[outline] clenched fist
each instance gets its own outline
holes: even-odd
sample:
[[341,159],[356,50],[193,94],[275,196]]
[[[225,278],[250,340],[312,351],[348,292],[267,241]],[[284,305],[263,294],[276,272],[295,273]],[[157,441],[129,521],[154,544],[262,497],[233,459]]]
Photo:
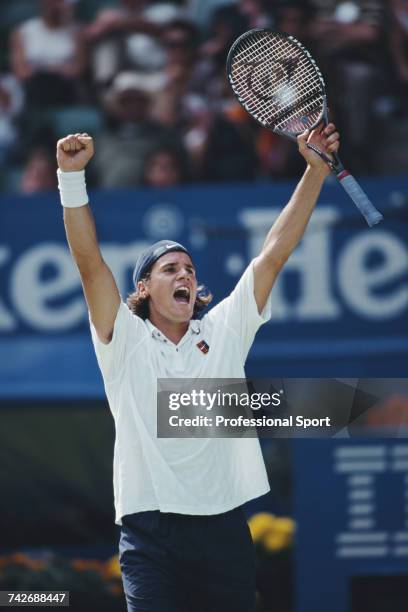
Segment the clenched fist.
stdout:
[[69,135],[59,140],[57,144],[57,160],[59,169],[64,172],[70,172],[83,170],[94,154],[94,150],[93,139],[86,133],[71,135]]
[[[306,131],[297,137],[299,151],[311,167],[318,168],[327,174],[330,174],[330,169],[326,162],[314,151],[312,147],[318,149],[328,160],[333,159],[331,154],[337,154],[339,147],[339,135],[334,124],[330,122],[326,127],[322,122],[317,128],[311,131]],[[307,145],[311,145],[310,149]]]

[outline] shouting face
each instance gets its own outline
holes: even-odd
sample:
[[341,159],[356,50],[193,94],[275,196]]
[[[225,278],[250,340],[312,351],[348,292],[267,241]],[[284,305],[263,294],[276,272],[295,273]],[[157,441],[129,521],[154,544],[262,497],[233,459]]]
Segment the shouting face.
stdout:
[[192,317],[197,293],[197,283],[194,266],[189,256],[183,252],[175,251],[164,255],[157,260],[151,269],[149,278],[144,281],[139,281],[138,288],[141,295],[149,298],[149,318],[156,326],[161,323],[172,324],[188,323]]

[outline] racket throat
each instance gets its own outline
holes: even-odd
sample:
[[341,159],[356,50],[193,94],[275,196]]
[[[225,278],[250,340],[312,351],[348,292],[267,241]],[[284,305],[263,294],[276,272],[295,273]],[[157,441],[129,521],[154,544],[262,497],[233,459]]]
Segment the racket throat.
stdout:
[[312,150],[320,156],[327,164],[333,173],[340,179],[340,175],[345,172],[347,173],[343,165],[337,155],[333,154],[333,159],[320,150],[315,146],[311,144],[307,143],[307,147]]

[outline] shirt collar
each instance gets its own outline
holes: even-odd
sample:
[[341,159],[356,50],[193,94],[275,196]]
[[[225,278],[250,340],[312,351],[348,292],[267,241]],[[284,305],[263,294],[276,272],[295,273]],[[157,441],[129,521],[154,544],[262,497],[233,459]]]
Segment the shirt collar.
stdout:
[[[146,319],[145,321],[150,334],[154,338],[162,341],[163,342],[169,342],[165,335],[159,329],[153,325],[149,319]],[[199,334],[201,329],[201,324],[200,320],[196,319],[192,319],[189,323],[189,327],[185,335],[182,339],[179,344],[188,336],[194,334]]]

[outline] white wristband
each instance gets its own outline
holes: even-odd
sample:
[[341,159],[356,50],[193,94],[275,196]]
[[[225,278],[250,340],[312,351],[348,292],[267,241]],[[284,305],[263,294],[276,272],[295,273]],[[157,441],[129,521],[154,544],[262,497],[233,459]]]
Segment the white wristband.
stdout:
[[89,201],[86,188],[85,175],[85,170],[69,172],[64,172],[59,169],[57,170],[58,186],[60,193],[61,204],[65,207],[72,208],[80,207],[86,205]]

